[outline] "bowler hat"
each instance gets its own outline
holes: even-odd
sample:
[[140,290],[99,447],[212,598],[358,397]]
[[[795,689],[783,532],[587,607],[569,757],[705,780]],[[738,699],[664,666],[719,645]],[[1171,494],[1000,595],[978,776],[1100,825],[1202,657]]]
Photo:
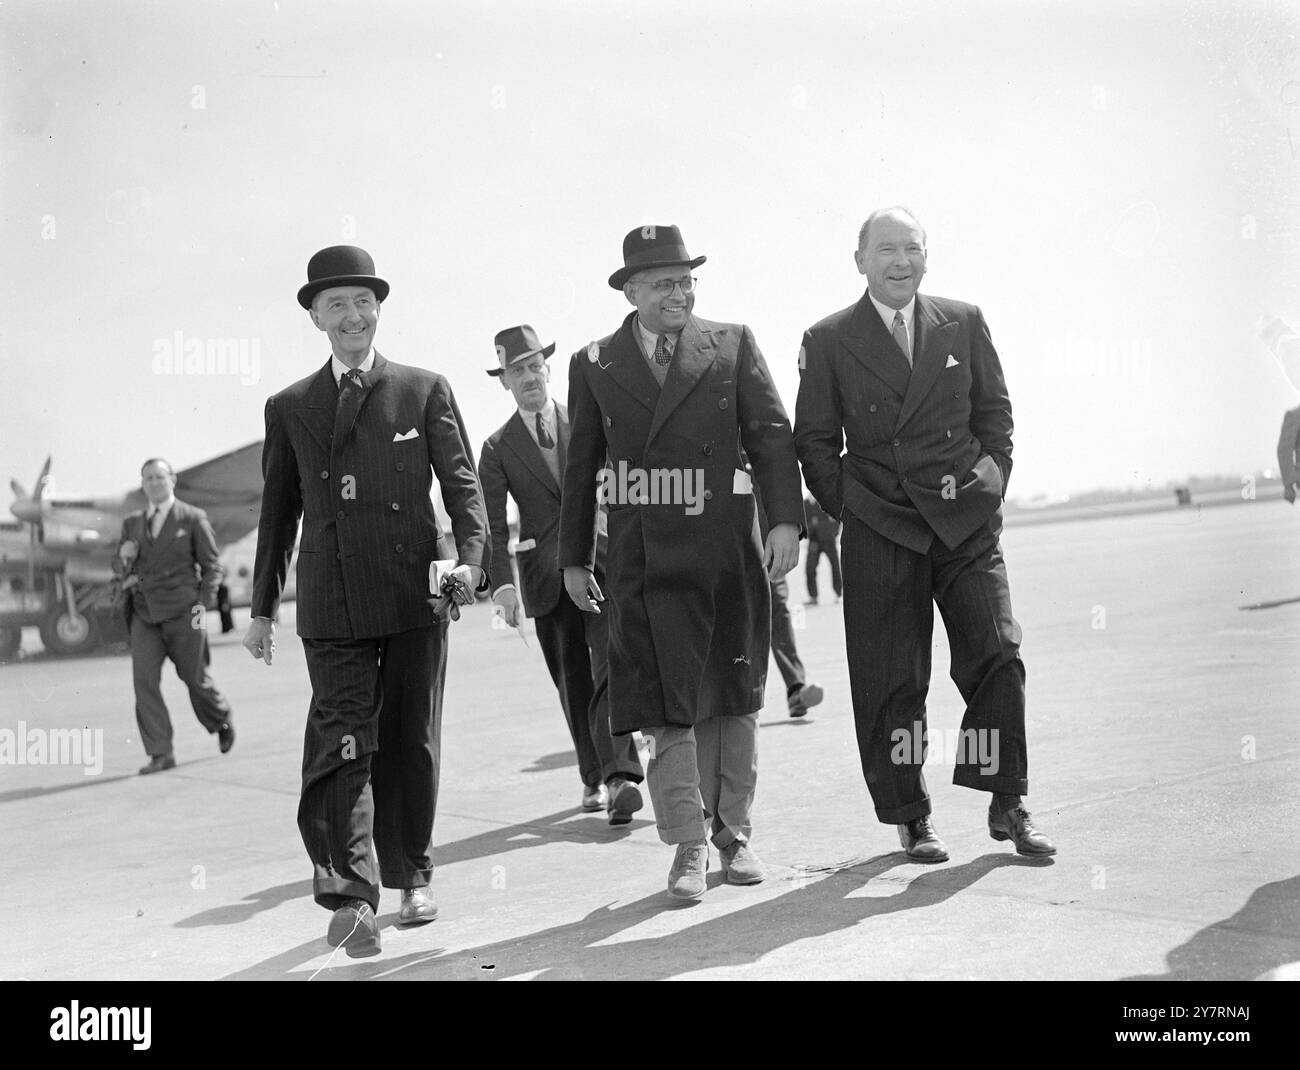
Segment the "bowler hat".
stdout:
[[621,289],[630,277],[637,272],[652,268],[684,264],[693,269],[706,261],[705,255],[692,259],[687,252],[680,232],[676,226],[649,225],[634,229],[625,238],[623,244],[624,267],[613,273],[608,280],[613,289]]
[[510,365],[539,353],[548,359],[555,349],[555,342],[542,348],[537,333],[530,325],[525,324],[506,329],[498,333],[494,340],[497,357],[500,363],[500,368],[486,370],[489,376],[500,377]]
[[357,286],[371,288],[377,301],[382,303],[389,294],[389,283],[376,276],[373,259],[366,251],[358,247],[342,245],[325,248],[313,255],[309,261],[307,271],[309,281],[298,291],[297,298],[301,306],[310,311],[313,299],[320,291],[334,287]]

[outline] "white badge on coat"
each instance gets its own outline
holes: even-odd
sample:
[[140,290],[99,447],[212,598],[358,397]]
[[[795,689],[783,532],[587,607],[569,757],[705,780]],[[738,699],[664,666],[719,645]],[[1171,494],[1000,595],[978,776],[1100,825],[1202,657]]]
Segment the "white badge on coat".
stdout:
[[950,354],[947,359],[947,363],[945,364],[945,368],[949,368],[954,367],[959,365],[959,363],[954,356]]
[[752,480],[749,474],[743,470],[738,469],[734,471],[733,480],[733,494],[752,494]]

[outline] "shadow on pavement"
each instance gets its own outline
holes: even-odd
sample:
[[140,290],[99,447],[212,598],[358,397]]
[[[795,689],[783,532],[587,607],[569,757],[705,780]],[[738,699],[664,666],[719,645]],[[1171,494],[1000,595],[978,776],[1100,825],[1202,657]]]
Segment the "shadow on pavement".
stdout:
[[1207,926],[1167,954],[1167,973],[1129,976],[1124,980],[1252,980],[1300,959],[1300,876],[1261,885],[1236,914]]
[[[991,853],[957,866],[922,873],[888,897],[852,895],[870,881],[907,862],[901,851],[864,862],[777,896],[669,934],[607,943],[619,934],[666,911],[691,910],[697,902],[673,903],[660,891],[620,907],[600,907],[579,920],[545,929],[533,934],[451,953],[438,949],[355,965],[339,965],[328,970],[329,979],[478,980],[533,974],[545,980],[617,979],[635,976],[639,980],[666,979],[703,969],[750,964],[785,945],[847,929],[876,917],[937,904],[966,889],[996,868],[1025,864],[1019,857]],[[227,976],[227,980],[290,979],[292,970],[326,950],[322,937]]]
[[196,928],[214,925],[226,925],[242,923],[257,914],[293,899],[312,897],[313,883],[309,879],[276,886],[251,894],[239,903],[228,904],[203,911],[175,923],[177,928]]
[[40,786],[10,790],[0,793],[0,804],[61,793],[138,777],[138,772],[105,777],[101,776],[88,777],[83,780],[47,787]]
[[533,764],[520,770],[523,773],[536,773],[577,766],[578,762],[575,751],[569,750],[541,756],[534,759]]

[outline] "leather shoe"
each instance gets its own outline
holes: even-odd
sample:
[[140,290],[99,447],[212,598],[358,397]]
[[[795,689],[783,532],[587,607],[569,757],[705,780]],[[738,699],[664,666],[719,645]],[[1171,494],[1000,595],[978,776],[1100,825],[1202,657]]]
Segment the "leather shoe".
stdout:
[[224,754],[229,752],[233,746],[235,741],[235,731],[232,725],[228,722],[221,725],[218,730],[218,737],[220,752]]
[[423,924],[434,920],[438,914],[438,909],[431,898],[428,886],[403,889],[398,917],[398,922],[405,925]]
[[936,834],[928,815],[897,826],[900,842],[910,859],[920,862],[930,863],[947,861],[949,857],[946,847]]
[[349,957],[361,957],[380,953],[380,937],[378,923],[372,907],[366,901],[354,898],[347,901],[333,913],[327,932],[327,942],[334,947],[344,947]]
[[824,696],[823,689],[817,684],[803,684],[799,690],[789,697],[788,702],[789,715],[796,718],[804,716],[808,709],[821,703]]
[[176,761],[173,754],[169,754],[163,755],[158,755],[152,756],[149,762],[144,766],[139,769],[139,775],[147,775],[171,769],[176,766]]
[[581,804],[581,809],[586,812],[595,812],[605,810],[608,800],[608,793],[606,788],[602,783],[595,786],[584,786]]
[[621,777],[614,777],[608,784],[608,802],[609,824],[613,826],[631,823],[633,813],[641,809],[643,805],[641,793],[635,784]]
[[668,893],[672,898],[691,899],[700,897],[706,889],[705,873],[708,867],[708,845],[702,840],[677,845],[675,858],[668,876]]
[[743,840],[735,840],[726,847],[720,849],[720,861],[722,870],[728,883],[735,885],[750,885],[762,882],[766,874],[762,863]]
[[988,816],[988,826],[991,837],[999,841],[1012,840],[1018,853],[1025,856],[1048,856],[1056,853],[1056,848],[1047,837],[1035,829],[1030,819],[1030,815],[1021,805],[1007,811],[999,812],[991,805]]

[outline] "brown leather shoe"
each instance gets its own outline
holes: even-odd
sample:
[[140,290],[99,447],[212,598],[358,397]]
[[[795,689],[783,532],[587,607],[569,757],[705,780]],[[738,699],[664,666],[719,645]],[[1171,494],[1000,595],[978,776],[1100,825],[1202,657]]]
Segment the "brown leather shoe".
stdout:
[[918,862],[931,863],[947,861],[949,857],[946,847],[936,834],[928,815],[897,826],[900,842],[910,859]]
[[176,766],[176,760],[172,754],[152,756],[149,762],[144,766],[139,769],[139,775],[148,775],[159,772],[172,769]]
[[803,684],[800,689],[788,698],[788,708],[789,716],[793,718],[803,717],[808,709],[821,703],[824,696],[823,688],[814,683]]
[[991,837],[998,841],[1012,840],[1019,854],[1034,857],[1048,856],[1056,853],[1056,848],[1047,837],[1035,829],[1030,819],[1030,814],[1021,806],[1002,812],[997,811],[991,805],[988,816],[988,826]]
[[423,924],[435,920],[438,914],[438,909],[431,897],[429,887],[403,889],[398,918],[399,923],[405,925]]
[[349,899],[333,913],[327,932],[327,942],[334,947],[344,947],[349,957],[362,957],[380,953],[380,938],[377,920],[369,903],[360,899]]

